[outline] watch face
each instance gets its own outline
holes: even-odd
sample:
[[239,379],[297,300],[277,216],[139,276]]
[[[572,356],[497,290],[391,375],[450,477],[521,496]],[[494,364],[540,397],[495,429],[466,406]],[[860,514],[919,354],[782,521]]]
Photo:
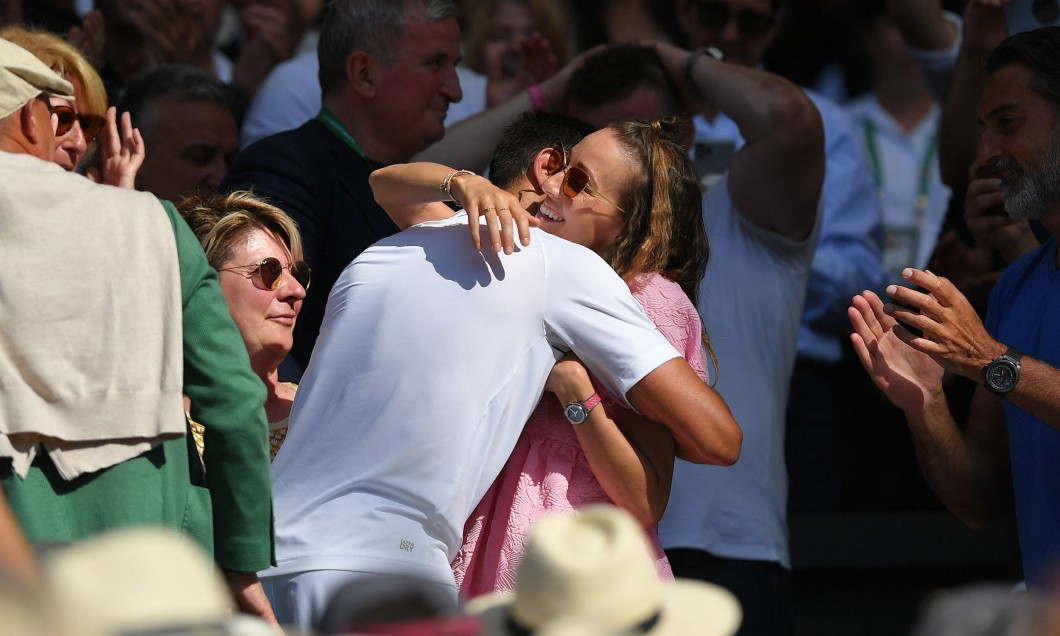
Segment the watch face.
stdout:
[[582,403],[569,403],[565,409],[565,414],[568,420],[573,424],[579,424],[585,421],[587,414]]
[[998,360],[988,365],[986,376],[986,380],[990,388],[999,392],[1005,392],[1011,390],[1015,385],[1018,379],[1018,376],[1015,364],[1007,360]]

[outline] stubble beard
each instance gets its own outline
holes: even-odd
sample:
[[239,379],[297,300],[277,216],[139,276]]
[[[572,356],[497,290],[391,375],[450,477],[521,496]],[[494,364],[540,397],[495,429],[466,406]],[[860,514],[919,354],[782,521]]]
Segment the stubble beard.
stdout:
[[1047,142],[1039,168],[1029,172],[1017,160],[1003,158],[994,163],[999,174],[1013,168],[1019,171],[1020,179],[1010,187],[1002,183],[1002,191],[1005,197],[1004,204],[1005,211],[1013,218],[1021,219],[1038,220],[1047,212],[1060,203],[1060,132],[1053,132]]

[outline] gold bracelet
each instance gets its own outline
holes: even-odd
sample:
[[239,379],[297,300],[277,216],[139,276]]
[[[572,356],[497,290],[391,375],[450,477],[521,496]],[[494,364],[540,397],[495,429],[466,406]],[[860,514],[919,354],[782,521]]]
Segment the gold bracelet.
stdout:
[[439,185],[439,191],[450,200],[460,203],[451,193],[451,181],[455,176],[470,175],[474,175],[475,173],[469,170],[457,170],[448,174]]

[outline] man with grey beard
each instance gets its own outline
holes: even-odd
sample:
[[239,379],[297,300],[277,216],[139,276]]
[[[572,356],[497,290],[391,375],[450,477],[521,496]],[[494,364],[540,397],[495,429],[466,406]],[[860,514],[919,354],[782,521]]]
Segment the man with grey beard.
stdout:
[[[1014,218],[1038,220],[1052,236],[1016,260],[1004,271],[991,294],[985,325],[949,280],[910,267],[903,272],[904,279],[924,290],[891,284],[885,293],[897,303],[884,304],[871,290],[855,297],[848,313],[855,330],[851,340],[866,370],[891,401],[905,412],[926,478],[948,509],[966,524],[976,528],[1015,508],[1024,573],[1029,588],[1045,589],[1060,572],[1060,418],[1060,297],[1057,240],[1060,235],[1060,136],[1054,132],[1060,122],[1060,27],[1049,27],[1010,36],[985,61],[988,79],[978,115],[984,127],[978,146],[976,164],[996,173],[1006,212]],[[941,388],[944,370],[978,381],[967,427],[957,425]],[[999,230],[1012,224],[997,220]]]

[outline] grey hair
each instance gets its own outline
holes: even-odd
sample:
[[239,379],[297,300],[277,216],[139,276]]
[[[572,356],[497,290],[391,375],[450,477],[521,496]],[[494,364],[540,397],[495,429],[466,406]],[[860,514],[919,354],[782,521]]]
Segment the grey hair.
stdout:
[[[319,80],[323,96],[335,94],[345,81],[347,58],[356,51],[365,51],[386,65],[393,64],[397,59],[405,23],[406,0],[334,0],[326,7],[318,42]],[[427,20],[432,21],[458,17],[459,8],[454,0],[407,0],[414,6],[422,7],[424,16]]]

